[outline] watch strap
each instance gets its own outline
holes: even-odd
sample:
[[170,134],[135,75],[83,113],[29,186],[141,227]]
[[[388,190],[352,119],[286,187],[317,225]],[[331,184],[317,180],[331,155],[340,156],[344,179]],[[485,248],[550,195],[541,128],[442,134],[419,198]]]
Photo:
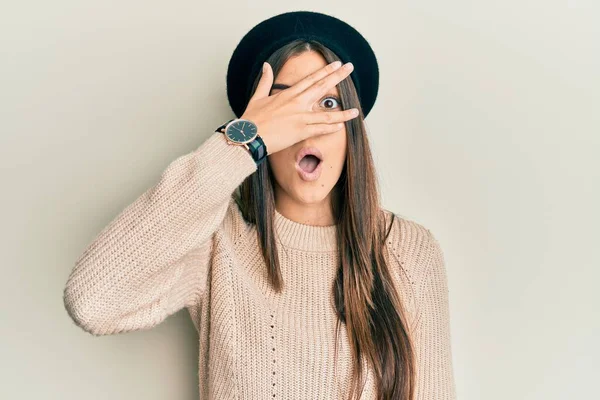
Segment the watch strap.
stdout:
[[224,129],[228,123],[229,123],[235,119],[236,118],[232,119],[226,122],[220,126],[215,130],[215,132],[219,132],[224,133]]
[[267,150],[266,145],[260,135],[257,135],[253,141],[247,143],[248,148],[258,167],[267,157]]

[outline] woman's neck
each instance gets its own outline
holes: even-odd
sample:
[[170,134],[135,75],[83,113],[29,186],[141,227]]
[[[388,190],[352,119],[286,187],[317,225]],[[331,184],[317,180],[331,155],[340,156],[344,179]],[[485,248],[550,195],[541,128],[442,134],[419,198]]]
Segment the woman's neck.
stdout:
[[319,203],[302,203],[297,201],[285,194],[280,194],[275,196],[275,207],[278,212],[289,220],[306,225],[319,226],[330,226],[335,225],[334,217],[332,212],[330,194]]

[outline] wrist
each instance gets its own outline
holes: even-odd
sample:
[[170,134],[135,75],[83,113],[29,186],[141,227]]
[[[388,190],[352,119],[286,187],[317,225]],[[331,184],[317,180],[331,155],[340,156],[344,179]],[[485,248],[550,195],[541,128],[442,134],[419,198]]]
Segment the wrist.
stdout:
[[262,138],[258,132],[258,127],[254,121],[244,115],[242,117],[229,120],[217,128],[216,131],[223,134],[228,144],[246,148],[253,160],[256,162],[257,166],[261,164],[267,157],[267,148]]

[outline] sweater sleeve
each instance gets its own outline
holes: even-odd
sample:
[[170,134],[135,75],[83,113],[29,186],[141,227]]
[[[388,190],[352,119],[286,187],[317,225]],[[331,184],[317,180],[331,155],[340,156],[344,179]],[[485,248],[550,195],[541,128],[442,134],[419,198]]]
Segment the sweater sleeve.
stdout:
[[215,132],[194,150],[173,160],[162,173],[158,182],[121,211],[95,238],[77,259],[64,288],[63,299],[66,310],[76,325],[95,336],[112,334],[150,328],[160,323],[168,316],[187,306],[194,304],[203,293],[207,268],[212,248],[212,237],[234,205],[232,194],[245,178],[257,170],[257,166],[247,150],[239,146],[229,145],[222,133]]
[[438,241],[430,231],[431,254],[422,292],[419,296],[417,318],[415,333],[415,344],[417,364],[416,400],[455,400],[456,396],[453,369],[451,343],[451,332],[449,306],[449,293],[446,270],[443,252]]

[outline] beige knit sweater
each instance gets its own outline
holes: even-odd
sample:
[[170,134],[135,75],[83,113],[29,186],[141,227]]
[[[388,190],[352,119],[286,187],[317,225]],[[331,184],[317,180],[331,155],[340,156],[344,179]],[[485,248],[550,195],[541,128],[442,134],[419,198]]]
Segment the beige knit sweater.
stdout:
[[[337,264],[335,226],[310,226],[293,221],[276,212],[275,226],[284,285],[283,293],[274,293],[267,282],[266,268],[261,257],[254,226],[245,222],[232,196],[237,186],[258,168],[246,149],[227,144],[223,134],[215,132],[195,150],[172,161],[163,172],[158,183],[144,192],[97,235],[77,260],[64,289],[64,304],[75,324],[95,336],[152,328],[185,306],[199,334],[199,381],[200,399],[345,399],[351,374],[351,353],[345,330],[341,329],[338,359],[334,360],[334,332],[336,320],[331,289]],[[389,259],[403,301],[407,309],[417,351],[417,400],[443,400],[456,398],[452,364],[447,279],[442,250],[430,231],[416,222],[398,217],[388,241]],[[369,372],[362,399],[376,399],[373,375]]]

